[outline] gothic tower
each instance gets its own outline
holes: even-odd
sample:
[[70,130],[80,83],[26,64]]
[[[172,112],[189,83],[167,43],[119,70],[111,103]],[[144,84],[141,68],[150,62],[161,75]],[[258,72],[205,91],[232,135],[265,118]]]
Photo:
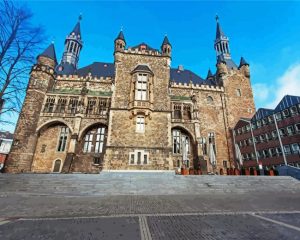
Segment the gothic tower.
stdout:
[[25,99],[23,105],[17,124],[14,138],[14,142],[11,151],[7,160],[5,168],[7,172],[27,172],[31,171],[31,165],[38,136],[36,131],[40,113],[47,90],[51,88],[54,83],[54,70],[57,64],[56,56],[54,46],[52,43],[43,53],[38,56],[37,63],[33,66],[30,74],[30,78]]
[[231,59],[230,51],[229,46],[229,39],[224,33],[221,28],[219,21],[219,17],[217,16],[216,15],[217,26],[216,33],[216,37],[215,41],[214,46],[216,52],[217,58],[222,57],[220,58],[227,59]]

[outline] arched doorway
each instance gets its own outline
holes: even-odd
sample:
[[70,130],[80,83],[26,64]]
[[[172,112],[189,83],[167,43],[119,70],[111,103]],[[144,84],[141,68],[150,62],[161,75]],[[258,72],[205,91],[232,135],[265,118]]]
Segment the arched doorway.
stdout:
[[192,136],[184,129],[178,127],[172,129],[172,147],[173,163],[174,167],[180,167],[184,166],[188,168],[193,167],[194,167],[194,155],[195,157],[194,151],[195,147],[194,146],[194,142]]
[[62,160],[58,159],[54,161],[53,172],[55,173],[59,173],[61,168],[61,161]]

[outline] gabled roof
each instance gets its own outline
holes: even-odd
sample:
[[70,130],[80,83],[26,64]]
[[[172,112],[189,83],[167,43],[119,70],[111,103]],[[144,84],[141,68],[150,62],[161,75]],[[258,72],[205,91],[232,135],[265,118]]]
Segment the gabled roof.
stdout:
[[281,111],[292,106],[300,103],[300,97],[298,96],[285,95],[280,102],[279,102],[274,111],[276,112]]
[[114,63],[95,62],[91,64],[82,68],[78,69],[76,73],[80,76],[87,76],[90,72],[92,76],[99,77],[114,77],[115,73]]
[[147,72],[151,73],[153,76],[153,73],[150,68],[146,65],[139,65],[131,72],[133,73],[138,71]]
[[42,56],[47,57],[55,61],[56,65],[57,63],[56,55],[55,50],[55,48],[53,43],[52,43],[44,50],[45,51],[38,56]]
[[191,80],[193,84],[208,85],[216,85],[213,81],[209,80],[205,80],[196,74],[189,70],[180,70],[176,68],[171,68],[170,71],[170,80],[171,82],[180,83],[185,84],[183,83],[189,84]]
[[158,51],[158,50],[151,47],[147,44],[143,42],[133,47],[130,48],[135,49],[139,49],[142,47],[140,46],[145,46],[146,47],[145,50],[147,50]]
[[273,114],[274,110],[265,108],[259,108],[256,112],[252,119],[253,120],[260,120],[272,114]]
[[165,36],[163,41],[162,45],[170,45],[171,47],[171,45],[167,36]]

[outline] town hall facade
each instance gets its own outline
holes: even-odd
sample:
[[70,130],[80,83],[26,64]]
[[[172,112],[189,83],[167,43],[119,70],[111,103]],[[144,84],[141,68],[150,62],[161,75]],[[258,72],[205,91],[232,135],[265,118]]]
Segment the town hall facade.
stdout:
[[65,40],[65,47],[61,61],[57,62],[53,43],[37,57],[37,62],[32,68],[25,99],[15,132],[13,145],[5,167],[6,172],[75,172],[96,173],[102,170],[171,170],[181,167],[201,169],[203,173],[210,172],[222,173],[227,168],[234,166],[234,154],[231,131],[241,117],[251,118],[255,110],[250,78],[249,65],[242,57],[239,66],[232,60],[229,47],[229,40],[222,30],[218,21],[214,47],[217,56],[215,74],[209,70],[206,78],[202,78],[193,72],[180,66],[176,68],[171,67],[172,46],[166,35],[159,49],[153,48],[144,42],[132,47],[128,47],[122,30],[114,41],[114,59],[113,63],[94,62],[84,67],[79,67],[78,63],[83,44],[79,20]]

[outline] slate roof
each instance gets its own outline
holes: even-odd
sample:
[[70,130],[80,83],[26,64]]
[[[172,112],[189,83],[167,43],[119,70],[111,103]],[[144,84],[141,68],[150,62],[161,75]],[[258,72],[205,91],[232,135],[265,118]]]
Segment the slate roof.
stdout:
[[239,68],[245,65],[249,65],[249,63],[242,57],[241,56]]
[[124,35],[122,30],[121,30],[118,35],[116,39],[115,40],[119,39],[124,41],[125,42],[126,42],[125,39]]
[[220,25],[218,21],[217,23],[216,36],[216,40],[220,39],[221,35],[223,37],[226,37],[223,31],[222,30]]
[[99,77],[114,77],[115,73],[114,65],[113,63],[95,62],[91,64],[82,68],[78,69],[76,73],[80,76],[87,76],[89,73],[90,72],[92,76]]
[[205,80],[196,74],[189,70],[180,70],[177,68],[171,68],[170,71],[170,81],[172,81],[176,83],[185,83],[189,84],[191,80],[194,84],[215,85],[216,85],[213,81],[209,80]]
[[274,110],[265,108],[259,108],[256,112],[254,116],[252,117],[252,121],[256,120],[260,120],[274,113]]
[[209,68],[208,73],[206,79],[208,79],[212,77],[213,77],[213,75],[210,69]]
[[38,56],[44,56],[54,60],[57,65],[57,60],[55,50],[54,44],[52,43],[44,50],[45,51]]
[[144,46],[146,46],[146,47],[145,51],[146,50],[158,51],[158,50],[151,47],[147,44],[143,42],[133,47],[130,48],[135,49],[141,49],[139,48],[143,45]]
[[167,36],[165,36],[163,41],[162,45],[171,45]]
[[80,21],[78,21],[75,26],[72,32],[70,33],[73,33],[74,31],[75,35],[81,35],[80,25]]
[[218,63],[222,62],[226,64],[228,68],[232,69],[236,69],[238,68],[234,61],[230,58],[231,59],[224,58],[224,57],[222,54],[218,56],[217,59],[217,63]]
[[62,75],[70,75],[74,74],[76,69],[74,65],[66,62],[65,63],[61,63],[57,66],[55,70],[57,74]]
[[279,102],[274,111],[277,112],[281,111],[294,105],[299,104],[300,104],[300,97],[298,96],[285,95],[280,102]]

